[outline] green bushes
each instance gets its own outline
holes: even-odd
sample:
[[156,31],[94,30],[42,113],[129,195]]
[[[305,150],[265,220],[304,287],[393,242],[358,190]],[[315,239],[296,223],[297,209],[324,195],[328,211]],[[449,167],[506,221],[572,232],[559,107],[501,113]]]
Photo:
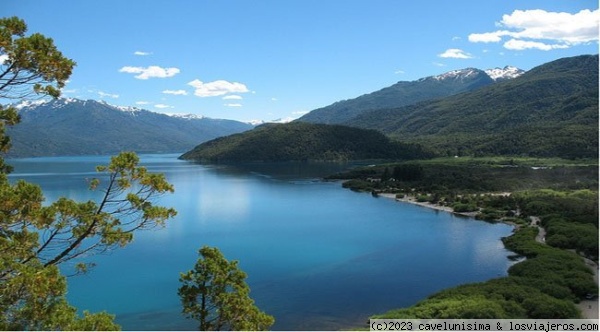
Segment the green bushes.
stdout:
[[543,222],[547,230],[546,241],[547,244],[558,248],[569,249],[575,249],[580,252],[589,257],[597,259],[598,252],[599,248],[598,243],[598,229],[593,225],[566,221],[560,218],[555,218]]
[[472,212],[477,211],[479,210],[477,206],[476,205],[471,203],[472,204],[461,203],[457,203],[452,206],[454,212],[462,213],[467,212]]

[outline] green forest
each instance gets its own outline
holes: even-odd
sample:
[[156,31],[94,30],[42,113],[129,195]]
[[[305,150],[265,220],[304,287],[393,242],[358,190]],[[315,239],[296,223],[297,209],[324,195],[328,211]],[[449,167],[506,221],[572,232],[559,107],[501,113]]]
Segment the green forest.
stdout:
[[428,157],[431,155],[415,144],[405,144],[393,141],[383,134],[374,130],[369,130],[337,125],[313,124],[298,122],[284,124],[269,124],[263,125],[251,131],[216,139],[202,144],[182,155],[181,159],[220,163],[227,162],[269,162],[292,161],[343,161],[377,159],[381,160],[398,159],[411,159]]

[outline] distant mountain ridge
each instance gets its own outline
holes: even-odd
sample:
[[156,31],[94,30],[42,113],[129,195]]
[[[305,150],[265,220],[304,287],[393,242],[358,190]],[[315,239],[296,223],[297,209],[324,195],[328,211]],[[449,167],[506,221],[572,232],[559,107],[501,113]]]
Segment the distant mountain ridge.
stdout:
[[23,157],[65,155],[110,154],[125,150],[130,150],[142,153],[175,153],[189,150],[201,142],[251,129],[253,125],[231,120],[212,119],[194,115],[167,115],[133,107],[124,107],[111,105],[105,102],[67,98],[60,98],[55,100],[30,102],[15,105],[21,118],[21,123],[7,129],[7,134],[11,137],[12,147],[8,155],[10,157]]
[[421,144],[443,155],[521,155],[547,157],[582,158],[598,158],[598,55],[583,55],[574,57],[559,59],[539,66],[513,79],[486,86],[476,90],[440,99],[427,101],[402,107],[374,110],[361,114],[343,124],[368,129],[374,129],[403,141]]
[[377,109],[402,107],[420,102],[444,97],[470,91],[498,82],[509,80],[521,75],[526,71],[510,66],[485,70],[473,68],[468,68],[450,71],[439,75],[426,77],[413,81],[401,81],[393,85],[371,93],[352,99],[340,101],[328,106],[314,110],[305,115],[297,120],[303,122],[333,124],[342,124],[363,113]]

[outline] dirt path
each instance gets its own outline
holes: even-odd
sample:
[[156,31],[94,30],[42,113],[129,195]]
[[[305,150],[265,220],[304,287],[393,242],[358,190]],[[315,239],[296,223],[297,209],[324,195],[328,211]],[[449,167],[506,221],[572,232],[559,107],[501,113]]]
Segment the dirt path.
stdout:
[[[594,319],[599,319],[599,305],[598,298],[591,300],[584,300],[577,304],[578,308],[582,311],[583,318]],[[531,222],[531,226],[534,226],[538,228],[538,234],[536,237],[536,241],[540,243],[545,243],[546,232],[544,228],[540,226],[540,218],[532,216],[530,218]],[[594,274],[594,280],[598,285],[598,266],[595,262],[584,257],[584,260],[587,266],[591,269]]]
[[[585,300],[581,301],[578,305],[582,313],[584,318],[595,319],[599,319],[599,304],[597,296],[594,300]],[[597,285],[599,280],[598,277],[598,265],[594,261],[584,258],[586,264],[594,273],[594,280]]]

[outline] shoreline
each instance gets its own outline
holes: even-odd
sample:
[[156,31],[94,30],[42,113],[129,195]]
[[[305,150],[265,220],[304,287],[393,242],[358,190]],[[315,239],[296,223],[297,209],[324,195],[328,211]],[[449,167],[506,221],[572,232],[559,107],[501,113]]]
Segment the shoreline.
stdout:
[[[442,211],[475,219],[477,212],[468,212],[466,213],[454,212],[451,207],[443,206],[426,202],[418,202],[415,196],[405,195],[405,198],[397,198],[395,193],[378,193],[378,197],[383,197],[387,199],[392,199],[396,201],[415,205],[431,209],[438,211]],[[583,300],[575,304],[580,310],[584,319],[598,319],[599,311],[599,302],[597,298],[593,300]],[[594,262],[584,257],[582,257],[594,275],[594,281],[598,284],[598,265]],[[499,220],[501,222],[514,227],[513,228],[513,232],[517,230],[519,226],[513,223]],[[539,236],[535,240],[541,243],[545,243],[543,235]],[[535,223],[542,232],[544,234],[543,228]]]
[[[402,202],[411,204],[439,211],[442,211],[457,215],[473,218],[477,215],[477,212],[455,212],[451,207],[434,204],[427,202],[418,202],[415,196],[405,195],[404,198],[397,198],[396,194],[390,193],[378,193],[378,197],[383,197],[388,199],[392,199],[398,202]],[[501,221],[502,222],[512,226],[517,227],[514,224]]]

